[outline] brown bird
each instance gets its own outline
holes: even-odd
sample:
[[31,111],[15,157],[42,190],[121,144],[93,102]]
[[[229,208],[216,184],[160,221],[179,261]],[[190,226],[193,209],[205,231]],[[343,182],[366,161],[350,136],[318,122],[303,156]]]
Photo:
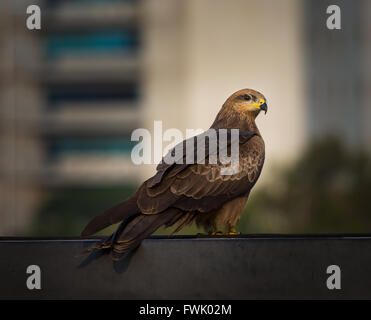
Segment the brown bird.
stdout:
[[[213,235],[222,234],[232,235],[238,234],[235,230],[235,226],[241,215],[251,190],[260,176],[265,157],[265,149],[264,142],[256,125],[255,120],[261,110],[267,112],[266,98],[260,93],[251,89],[244,89],[236,92],[229,97],[223,105],[210,129],[217,130],[228,129],[227,150],[231,151],[233,141],[231,133],[233,129],[239,129],[238,142],[239,149],[238,156],[238,168],[231,174],[221,174],[228,165],[221,163],[218,153],[216,162],[210,161],[212,139],[207,140],[204,146],[205,156],[204,163],[188,163],[172,163],[168,164],[163,160],[157,167],[157,173],[142,184],[132,197],[94,218],[83,230],[82,236],[88,236],[110,225],[121,222],[116,231],[109,237],[97,245],[92,249],[110,249],[113,260],[118,260],[134,249],[147,237],[163,225],[167,227],[177,224],[176,232],[186,225],[195,222],[197,226],[202,227]],[[195,151],[197,151],[198,141],[196,136],[194,142]],[[221,138],[219,134],[216,140],[220,148]],[[219,231],[220,226],[224,228],[225,234]],[[222,152],[217,147],[216,152]],[[169,153],[174,155],[174,149]],[[182,147],[186,146],[183,140]]]

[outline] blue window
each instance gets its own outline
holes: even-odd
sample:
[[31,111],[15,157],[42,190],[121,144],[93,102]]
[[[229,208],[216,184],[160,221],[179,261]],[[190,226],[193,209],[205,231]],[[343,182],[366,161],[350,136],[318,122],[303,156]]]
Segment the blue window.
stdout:
[[135,51],[138,45],[138,39],[136,31],[126,31],[106,30],[104,31],[95,31],[79,33],[66,33],[49,35],[46,40],[46,50],[47,58],[57,58],[65,55],[69,55],[73,54],[78,55],[111,55],[115,53],[129,53]]
[[69,155],[87,155],[91,156],[98,155],[112,156],[113,155],[130,155],[132,148],[137,142],[130,140],[130,137],[127,136],[123,137],[70,137],[56,138],[50,141],[48,145],[48,155],[52,158]]

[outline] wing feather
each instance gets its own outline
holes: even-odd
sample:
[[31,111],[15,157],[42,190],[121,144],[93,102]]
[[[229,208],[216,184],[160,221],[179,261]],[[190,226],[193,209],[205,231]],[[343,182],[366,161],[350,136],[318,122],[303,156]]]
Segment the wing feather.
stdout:
[[171,166],[159,166],[163,171],[160,181],[148,180],[139,191],[138,200],[138,206],[144,214],[157,214],[171,207],[189,211],[199,211],[204,212],[212,210],[219,207],[226,202],[234,198],[248,193],[258,178],[261,171],[264,160],[264,143],[261,137],[257,135],[250,135],[249,139],[245,138],[240,138],[240,142],[244,142],[240,145],[239,162],[239,168],[238,172],[232,175],[223,175],[221,169],[227,166],[219,162],[216,164],[198,164],[184,165],[174,164]]

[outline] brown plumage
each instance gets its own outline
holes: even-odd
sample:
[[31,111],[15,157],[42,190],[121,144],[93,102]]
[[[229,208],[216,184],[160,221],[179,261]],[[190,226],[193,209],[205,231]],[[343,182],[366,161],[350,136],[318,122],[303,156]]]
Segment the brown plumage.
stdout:
[[[231,175],[223,175],[220,169],[227,167],[218,160],[216,164],[209,163],[209,145],[211,140],[206,139],[205,148],[205,163],[200,163],[188,164],[166,164],[163,160],[157,167],[157,173],[142,184],[133,196],[126,201],[110,209],[93,219],[84,229],[81,236],[88,236],[114,223],[122,221],[115,233],[93,248],[96,249],[110,249],[114,259],[119,259],[138,246],[142,240],[154,232],[161,226],[168,226],[177,225],[176,232],[184,226],[193,222],[216,235],[219,227],[224,227],[226,234],[236,234],[234,227],[241,215],[251,190],[259,177],[263,166],[265,154],[264,142],[254,120],[261,110],[267,111],[266,101],[262,93],[249,89],[243,89],[233,94],[226,100],[210,129],[229,129],[227,148],[230,153],[231,142],[230,129],[239,129],[239,167],[237,172]],[[197,137],[194,141],[195,155],[197,148]],[[185,140],[181,145],[185,148]]]

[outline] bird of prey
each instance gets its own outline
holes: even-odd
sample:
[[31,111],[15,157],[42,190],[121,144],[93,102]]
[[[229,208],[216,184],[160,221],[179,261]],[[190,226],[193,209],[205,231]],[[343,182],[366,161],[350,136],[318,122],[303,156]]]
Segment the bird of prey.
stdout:
[[[140,245],[141,241],[154,232],[161,226],[177,225],[176,232],[186,225],[194,223],[198,226],[202,227],[212,235],[233,235],[238,234],[234,228],[242,213],[251,190],[260,176],[265,157],[265,147],[264,142],[255,122],[256,118],[262,110],[267,112],[267,105],[265,97],[260,93],[251,89],[242,89],[231,95],[223,105],[210,129],[218,130],[223,129],[239,129],[238,142],[238,169],[231,174],[227,175],[222,174],[222,170],[226,165],[218,161],[212,163],[207,159],[212,155],[206,154],[204,163],[174,163],[168,164],[163,161],[158,165],[156,174],[142,184],[130,198],[94,218],[85,228],[81,235],[85,237],[95,233],[113,224],[121,222],[117,229],[112,235],[92,248],[97,250],[106,249],[110,250],[113,260],[119,260]],[[227,146],[230,152],[231,135],[228,135]],[[209,144],[204,144],[206,151],[210,151]],[[219,228],[224,228],[224,233],[221,232]],[[218,147],[216,152],[220,152]]]

